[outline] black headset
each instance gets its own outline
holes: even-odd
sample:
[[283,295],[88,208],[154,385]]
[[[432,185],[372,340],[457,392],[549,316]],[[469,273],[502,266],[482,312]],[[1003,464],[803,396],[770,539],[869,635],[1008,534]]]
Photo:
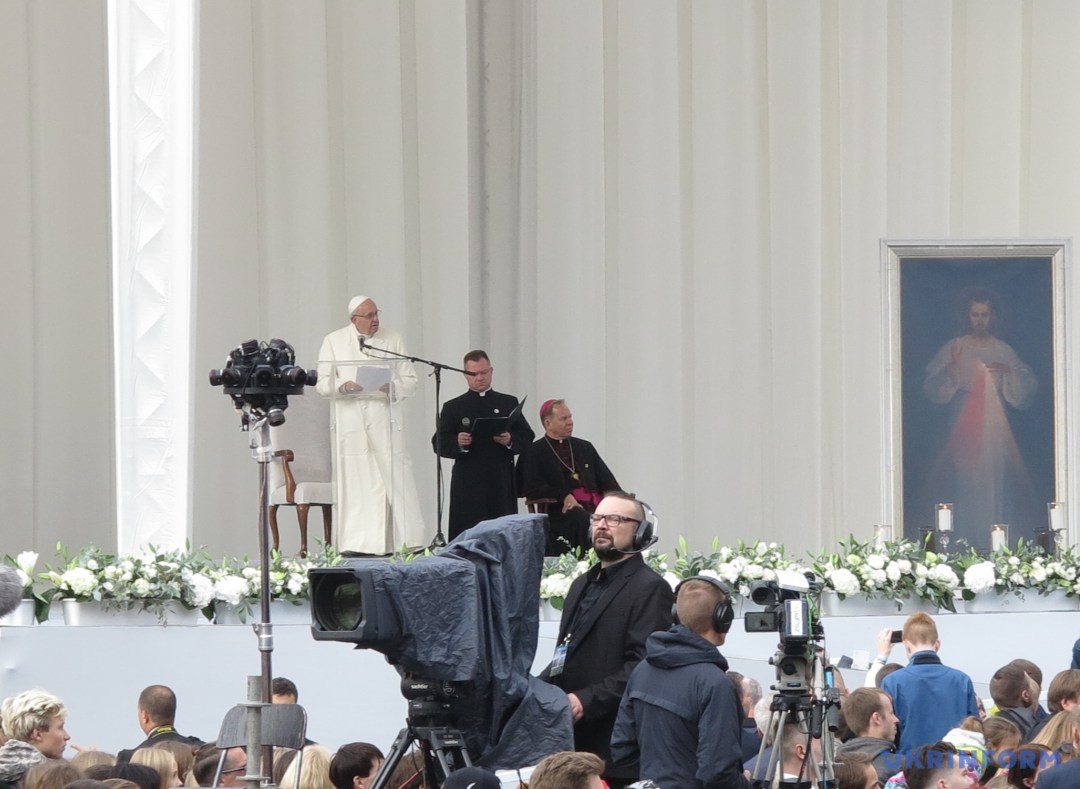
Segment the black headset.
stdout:
[[731,601],[731,593],[726,584],[715,577],[696,575],[683,579],[675,588],[676,603],[672,607],[672,617],[675,623],[679,624],[677,609],[677,601],[679,592],[684,585],[691,581],[702,581],[712,585],[724,594],[722,601],[717,604],[712,615],[712,626],[715,631],[722,634],[728,633],[735,617],[735,613]]
[[642,509],[644,517],[641,523],[636,528],[632,543],[632,549],[636,552],[644,551],[658,541],[657,531],[658,519],[655,513],[647,503],[639,499],[635,499]]

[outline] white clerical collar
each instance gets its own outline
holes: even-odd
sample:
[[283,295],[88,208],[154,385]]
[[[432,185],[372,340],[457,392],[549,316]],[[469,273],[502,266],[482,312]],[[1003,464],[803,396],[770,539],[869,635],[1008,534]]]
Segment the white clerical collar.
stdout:
[[485,397],[491,390],[489,386],[489,389],[478,392],[478,393],[480,397]]

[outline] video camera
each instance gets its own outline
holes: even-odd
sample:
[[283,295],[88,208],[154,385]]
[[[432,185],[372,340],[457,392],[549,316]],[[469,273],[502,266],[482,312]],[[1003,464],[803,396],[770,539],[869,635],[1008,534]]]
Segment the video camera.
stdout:
[[744,625],[747,632],[776,632],[780,634],[779,650],[771,660],[777,669],[777,690],[782,693],[804,693],[810,690],[812,680],[813,642],[821,640],[824,634],[820,621],[814,621],[809,596],[820,594],[823,586],[813,575],[780,570],[775,582],[755,582],[751,588],[751,598],[754,603],[766,606],[763,612],[746,613]]
[[440,554],[398,563],[366,559],[349,560],[341,566],[314,569],[309,572],[313,639],[348,642],[383,653],[402,677],[402,695],[409,701],[409,729],[419,740],[437,739],[446,751],[466,750],[477,763],[492,770],[534,764],[549,753],[572,748],[572,726],[564,692],[528,674],[537,643],[538,583],[543,565],[544,527],[542,516],[519,514],[481,523],[452,542]]
[[290,344],[278,338],[261,344],[252,338],[231,351],[225,368],[213,369],[208,373],[211,386],[221,386],[234,402],[234,407],[245,414],[244,428],[247,426],[245,405],[258,417],[265,417],[271,426],[279,426],[285,422],[284,410],[288,407],[288,395],[303,394],[304,385],[313,386],[317,380],[317,371],[303,369],[295,364],[295,351]]

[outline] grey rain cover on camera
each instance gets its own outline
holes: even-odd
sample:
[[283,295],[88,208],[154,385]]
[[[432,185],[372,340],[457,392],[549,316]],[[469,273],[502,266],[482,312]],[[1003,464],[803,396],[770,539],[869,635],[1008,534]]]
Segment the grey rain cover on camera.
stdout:
[[560,689],[529,675],[538,636],[539,585],[545,540],[543,515],[515,515],[481,523],[460,535],[437,557],[427,557],[404,564],[387,566],[399,569],[401,582],[378,586],[392,594],[403,621],[405,636],[396,648],[386,652],[394,666],[428,679],[471,683],[456,701],[456,721],[478,765],[491,769],[511,769],[532,765],[550,753],[573,749],[572,723],[566,695]]

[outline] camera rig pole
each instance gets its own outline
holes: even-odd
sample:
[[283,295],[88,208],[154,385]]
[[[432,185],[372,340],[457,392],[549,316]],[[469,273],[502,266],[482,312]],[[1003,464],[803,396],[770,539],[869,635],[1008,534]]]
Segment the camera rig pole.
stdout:
[[[252,425],[250,446],[253,458],[259,465],[259,502],[258,535],[260,570],[260,619],[252,626],[257,638],[261,669],[261,700],[264,705],[271,702],[273,634],[270,611],[271,588],[270,584],[269,517],[269,465],[273,459],[273,454],[268,417],[264,415]],[[262,775],[272,774],[273,748],[266,746],[261,749]],[[255,727],[259,725],[256,715]],[[249,730],[249,738],[253,735]]]

